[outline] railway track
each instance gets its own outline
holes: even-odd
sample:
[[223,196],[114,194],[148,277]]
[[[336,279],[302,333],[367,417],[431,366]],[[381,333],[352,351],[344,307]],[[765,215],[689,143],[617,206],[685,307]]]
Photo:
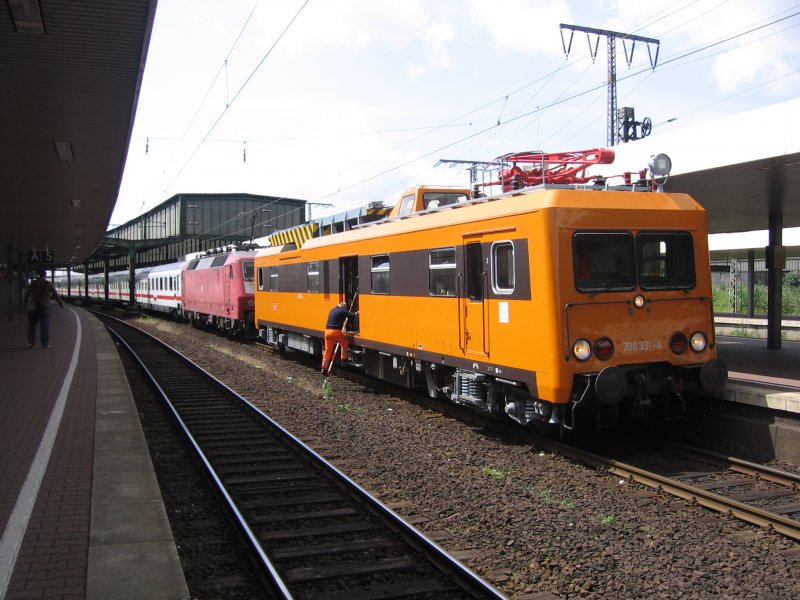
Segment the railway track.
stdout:
[[316,600],[364,600],[374,598],[504,598],[502,594],[466,568],[375,499],[328,462],[219,381],[149,334],[122,322],[98,315],[121,345],[134,357],[170,408],[249,543],[275,598],[312,598]]
[[[436,410],[464,421],[493,430],[508,438],[535,445],[597,469],[609,472],[675,496],[690,500],[715,511],[729,514],[746,522],[768,528],[800,542],[800,474],[780,471],[772,468],[698,448],[661,440],[658,447],[651,446],[649,458],[644,449],[649,442],[639,441],[636,448],[638,465],[594,453],[573,445],[546,438],[518,426],[487,418],[463,407],[437,401],[393,386],[376,384],[373,380],[346,370],[337,370],[338,375],[363,385],[375,386],[432,410]],[[677,466],[687,460],[703,466],[692,470],[681,469]],[[644,466],[648,461],[662,464],[648,468]]]
[[673,442],[644,442],[637,448],[633,464],[556,442],[544,441],[540,445],[570,458],[684,499],[691,500],[709,509],[728,514],[749,523],[769,528],[796,541],[800,541],[800,474],[782,471],[754,463]]

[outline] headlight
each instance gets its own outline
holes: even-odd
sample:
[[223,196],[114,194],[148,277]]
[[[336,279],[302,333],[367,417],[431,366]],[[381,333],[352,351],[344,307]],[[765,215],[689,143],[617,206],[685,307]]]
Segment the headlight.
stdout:
[[698,331],[691,335],[691,346],[693,351],[697,352],[701,352],[705,349],[707,344],[705,335],[701,332]]
[[666,177],[670,174],[672,166],[671,159],[666,154],[660,153],[651,157],[651,161],[649,165],[651,172],[654,177]]
[[585,361],[589,359],[591,355],[591,345],[588,340],[582,338],[574,342],[573,347],[573,354],[577,359],[581,361]]

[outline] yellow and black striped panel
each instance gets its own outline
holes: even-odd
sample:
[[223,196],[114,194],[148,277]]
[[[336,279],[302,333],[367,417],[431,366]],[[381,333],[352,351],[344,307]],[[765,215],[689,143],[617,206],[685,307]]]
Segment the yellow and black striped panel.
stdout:
[[302,247],[305,242],[314,236],[318,228],[318,223],[304,224],[288,229],[270,235],[270,242],[272,246],[286,245],[292,243],[298,248]]

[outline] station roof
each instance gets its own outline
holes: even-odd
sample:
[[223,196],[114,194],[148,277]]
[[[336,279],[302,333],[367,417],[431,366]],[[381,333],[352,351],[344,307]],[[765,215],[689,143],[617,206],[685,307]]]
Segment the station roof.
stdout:
[[[0,147],[0,164],[3,170],[0,210],[0,263],[6,262],[6,247],[13,247],[13,260],[33,249],[52,251],[55,265],[79,263],[92,253],[106,230],[119,191],[154,18],[156,0],[106,0],[102,2],[76,2],[72,0],[5,0],[6,10],[0,10],[0,114],[4,115],[3,143]],[[665,152],[672,158],[674,169],[665,189],[692,194],[708,211],[709,233],[740,232],[767,228],[770,213],[782,217],[784,227],[800,227],[800,98],[697,126],[660,133],[616,148],[615,170],[640,170],[651,154]]]
[[11,244],[15,263],[20,253],[25,261],[30,251],[51,251],[55,265],[81,261],[92,252],[106,229],[117,198],[128,149],[157,0],[104,0],[100,2],[80,2],[73,0],[4,0],[0,9],[0,112],[3,116],[3,141],[0,148],[3,187],[0,191],[0,264],[7,261],[7,247]]
[[613,166],[617,169],[637,171],[645,166],[648,158],[656,153],[666,153],[672,159],[673,171],[665,186],[665,191],[690,193],[707,211],[709,233],[728,233],[769,229],[769,214],[781,216],[785,228],[800,226],[800,98],[684,128],[680,128],[615,147],[616,158]]

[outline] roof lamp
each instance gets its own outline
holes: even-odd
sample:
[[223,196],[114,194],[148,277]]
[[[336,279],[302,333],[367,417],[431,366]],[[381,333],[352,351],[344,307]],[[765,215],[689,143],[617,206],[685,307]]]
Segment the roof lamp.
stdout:
[[654,177],[668,177],[672,167],[671,159],[665,154],[660,153],[651,157],[649,168]]

